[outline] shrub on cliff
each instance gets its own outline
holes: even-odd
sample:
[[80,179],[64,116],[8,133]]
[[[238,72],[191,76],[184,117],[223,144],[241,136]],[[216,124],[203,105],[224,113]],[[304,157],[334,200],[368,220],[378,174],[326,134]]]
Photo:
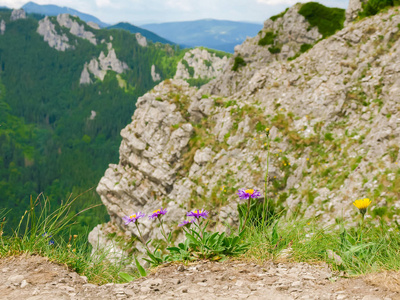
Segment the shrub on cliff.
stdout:
[[393,6],[400,5],[400,1],[398,0],[369,0],[368,2],[363,4],[363,11],[358,14],[361,18],[370,16],[375,15],[381,11],[383,9],[387,7]]
[[342,29],[344,25],[345,17],[345,9],[327,7],[319,3],[314,2],[310,2],[303,5],[302,6],[299,11],[299,14],[303,15],[310,24],[310,28],[317,26],[319,31],[323,36],[325,38],[333,34],[338,30]]

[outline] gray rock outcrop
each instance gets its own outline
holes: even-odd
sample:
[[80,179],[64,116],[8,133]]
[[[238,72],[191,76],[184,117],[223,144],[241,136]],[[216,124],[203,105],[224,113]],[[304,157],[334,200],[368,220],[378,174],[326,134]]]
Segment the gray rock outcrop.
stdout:
[[0,34],[3,35],[4,35],[6,28],[6,24],[4,20],[1,20],[0,25]]
[[[284,60],[295,55],[299,52],[301,45],[306,44],[313,44],[322,37],[317,27],[310,28],[309,22],[301,15],[298,12],[302,4],[298,3],[292,7],[281,17],[274,21],[270,19],[266,20],[263,28],[255,38],[247,38],[243,44],[235,47],[235,53],[226,66],[223,71],[224,75],[209,83],[206,88],[207,92],[213,94],[219,94],[225,96],[231,95],[246,86],[248,82],[254,75],[259,70],[274,61]],[[238,55],[242,58],[246,65],[233,72],[232,68]],[[259,45],[259,43],[267,34],[272,35],[273,44],[269,45]],[[279,47],[280,52],[275,54],[268,51],[271,46]]]
[[61,14],[57,16],[57,20],[60,26],[66,27],[66,28],[70,29],[70,33],[76,36],[87,40],[91,42],[92,44],[97,45],[96,38],[93,32],[87,31],[85,31],[84,25],[79,25],[79,24],[76,20],[72,20],[69,14]]
[[15,21],[19,19],[26,19],[26,14],[24,10],[22,9],[14,9],[11,14],[10,20],[13,21]]
[[93,58],[90,62],[85,64],[80,78],[80,84],[89,84],[91,83],[89,71],[91,73],[102,81],[104,80],[104,78],[109,70],[115,71],[116,73],[120,74],[124,72],[124,70],[128,69],[128,65],[124,62],[123,62],[118,59],[115,51],[112,47],[112,43],[108,43],[108,53],[106,57],[103,51],[102,51],[97,59]]
[[87,62],[84,66],[84,68],[81,74],[80,80],[80,84],[91,84],[92,82],[91,77],[90,79],[90,74],[88,70],[88,65]]
[[[178,177],[178,171],[182,168],[183,162],[182,154],[187,149],[190,138],[194,130],[189,121],[185,120],[183,113],[176,104],[158,100],[162,98],[166,99],[168,92],[182,92],[189,97],[194,95],[195,89],[189,88],[187,83],[183,81],[176,81],[172,82],[163,82],[156,86],[153,93],[149,93],[138,99],[132,123],[120,132],[123,138],[120,148],[120,163],[116,165],[110,165],[105,175],[101,180],[97,188],[98,193],[105,204],[112,219],[112,223],[126,230],[128,234],[137,234],[133,227],[124,227],[122,217],[138,211],[153,211],[161,207],[171,192],[181,188],[181,185],[174,187]],[[170,212],[166,218],[169,222],[176,221],[184,211],[178,206],[185,201],[185,194],[181,194],[177,197],[171,199],[166,207]],[[157,225],[146,218],[142,221],[147,225],[143,233],[145,236],[159,237],[159,231],[152,231]],[[178,123],[180,128],[174,128]]]
[[367,0],[350,0],[349,3],[348,7],[346,11],[346,18],[345,25],[353,21],[357,18],[358,14],[362,9],[362,4],[367,2]]
[[44,37],[44,41],[48,42],[49,46],[59,51],[64,51],[67,49],[71,48],[71,44],[68,44],[69,40],[67,36],[64,34],[60,35],[56,32],[55,25],[50,21],[49,17],[46,16],[45,18],[39,21],[39,25],[37,31],[38,33]]
[[152,79],[155,83],[156,82],[161,80],[161,75],[156,72],[156,69],[154,63],[151,68],[151,73]]
[[[215,53],[211,53],[204,49],[196,48],[187,52],[183,58],[178,64],[176,73],[174,79],[206,78],[214,78],[222,74],[223,71],[229,59],[225,56],[221,58],[215,55]],[[192,69],[192,75],[188,67]]]
[[[211,210],[210,217],[216,221],[237,224],[237,204],[240,203],[236,193],[239,188],[255,188],[264,193],[264,177],[268,169],[269,184],[267,194],[275,205],[286,207],[287,213],[319,218],[322,223],[334,224],[337,217],[354,223],[358,213],[351,203],[358,198],[370,198],[373,202],[369,211],[382,207],[393,212],[390,221],[400,219],[397,183],[400,182],[400,103],[398,95],[400,90],[400,13],[393,8],[384,13],[356,22],[317,44],[307,52],[292,61],[264,58],[248,39],[240,48],[240,53],[254,53],[246,58],[254,70],[245,74],[238,72],[220,75],[213,83],[212,89],[203,88],[199,90],[190,87],[182,80],[166,80],[138,100],[132,122],[121,132],[120,163],[111,165],[100,182],[97,190],[111,217],[109,228],[113,226],[128,235],[137,235],[135,228],[124,226],[122,217],[137,211],[148,213],[163,206],[167,209],[166,222],[173,227],[189,209],[204,208]],[[292,16],[301,22],[299,26],[289,25],[302,35],[289,37],[293,49],[306,41],[318,37],[315,33],[303,31],[306,25],[294,12]],[[143,218],[142,224],[146,237],[156,238],[161,236],[155,223]],[[265,127],[269,128],[270,151],[268,153]],[[268,21],[268,29],[275,25]]]
[[142,36],[140,33],[136,33],[135,36],[139,45],[143,47],[147,47],[147,41],[146,37]]
[[99,30],[101,29],[99,25],[97,23],[90,21],[86,23],[88,24],[87,25],[94,29]]

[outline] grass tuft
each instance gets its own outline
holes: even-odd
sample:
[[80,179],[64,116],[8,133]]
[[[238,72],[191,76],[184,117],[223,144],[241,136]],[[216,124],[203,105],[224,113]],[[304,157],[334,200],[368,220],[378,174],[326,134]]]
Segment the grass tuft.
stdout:
[[[30,206],[21,218],[19,224],[12,234],[3,234],[3,230],[6,225],[7,219],[7,212],[4,210],[0,210],[0,246],[0,258],[14,256],[18,256],[23,254],[38,255],[44,257],[55,263],[66,265],[72,270],[87,277],[89,282],[96,284],[103,284],[111,282],[121,283],[126,281],[118,275],[131,262],[123,258],[117,262],[113,262],[109,260],[110,254],[108,250],[97,250],[92,253],[92,248],[87,239],[87,235],[75,235],[70,231],[77,215],[70,216],[70,208],[77,198],[69,199],[59,207],[53,210],[48,199],[41,195],[37,199],[33,201],[31,197]],[[93,207],[90,207],[80,212],[80,214]],[[132,276],[139,277],[134,272]]]

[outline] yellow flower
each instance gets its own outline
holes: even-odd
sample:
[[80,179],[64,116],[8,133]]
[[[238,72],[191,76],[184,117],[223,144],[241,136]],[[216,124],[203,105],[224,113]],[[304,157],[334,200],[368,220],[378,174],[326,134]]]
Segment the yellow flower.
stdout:
[[364,215],[366,213],[367,209],[367,208],[371,203],[370,199],[366,198],[362,199],[359,199],[354,201],[353,204],[355,206],[359,209],[361,214]]
[[72,252],[76,252],[76,249],[73,249]]
[[264,129],[268,132],[270,129],[271,128],[268,128]]
[[78,236],[79,235],[74,235],[72,236],[76,239]]
[[307,161],[309,161],[309,158],[307,158]]
[[248,195],[253,195],[254,191],[254,189],[249,189],[244,191],[246,192],[244,193],[250,194]]

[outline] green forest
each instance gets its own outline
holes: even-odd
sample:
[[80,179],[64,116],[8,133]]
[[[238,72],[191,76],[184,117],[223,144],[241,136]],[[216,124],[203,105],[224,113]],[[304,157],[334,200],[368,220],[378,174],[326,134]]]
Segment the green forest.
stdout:
[[[150,67],[154,64],[162,79],[171,78],[175,74],[177,63],[185,53],[177,46],[149,42],[147,47],[141,47],[137,42],[134,34],[124,30],[104,29],[94,31],[98,42],[97,46],[64,30],[74,48],[61,52],[50,47],[37,32],[39,15],[32,15],[25,19],[10,22],[11,10],[1,9],[0,18],[6,21],[6,31],[0,38],[0,207],[8,209],[7,220],[7,228],[14,228],[29,205],[30,197],[34,199],[43,192],[42,197],[48,198],[51,204],[56,207],[69,198],[78,196],[71,215],[91,205],[102,203],[94,189],[110,163],[118,163],[118,151],[121,140],[120,130],[129,123],[134,112],[137,98],[153,88],[157,82],[153,82]],[[84,64],[92,59],[98,57],[101,51],[107,54],[107,43],[111,41],[119,60],[126,62],[129,69],[119,76],[127,83],[124,88],[119,87],[115,72],[109,70],[103,82],[93,77],[94,84],[80,86],[79,81]],[[78,216],[77,223],[73,229],[75,234],[82,233],[109,219],[104,206],[99,206]],[[95,119],[90,119],[91,111],[96,111]],[[52,16],[51,21],[56,24],[56,19]],[[77,19],[89,30],[89,26]],[[56,29],[61,30],[57,23]]]

